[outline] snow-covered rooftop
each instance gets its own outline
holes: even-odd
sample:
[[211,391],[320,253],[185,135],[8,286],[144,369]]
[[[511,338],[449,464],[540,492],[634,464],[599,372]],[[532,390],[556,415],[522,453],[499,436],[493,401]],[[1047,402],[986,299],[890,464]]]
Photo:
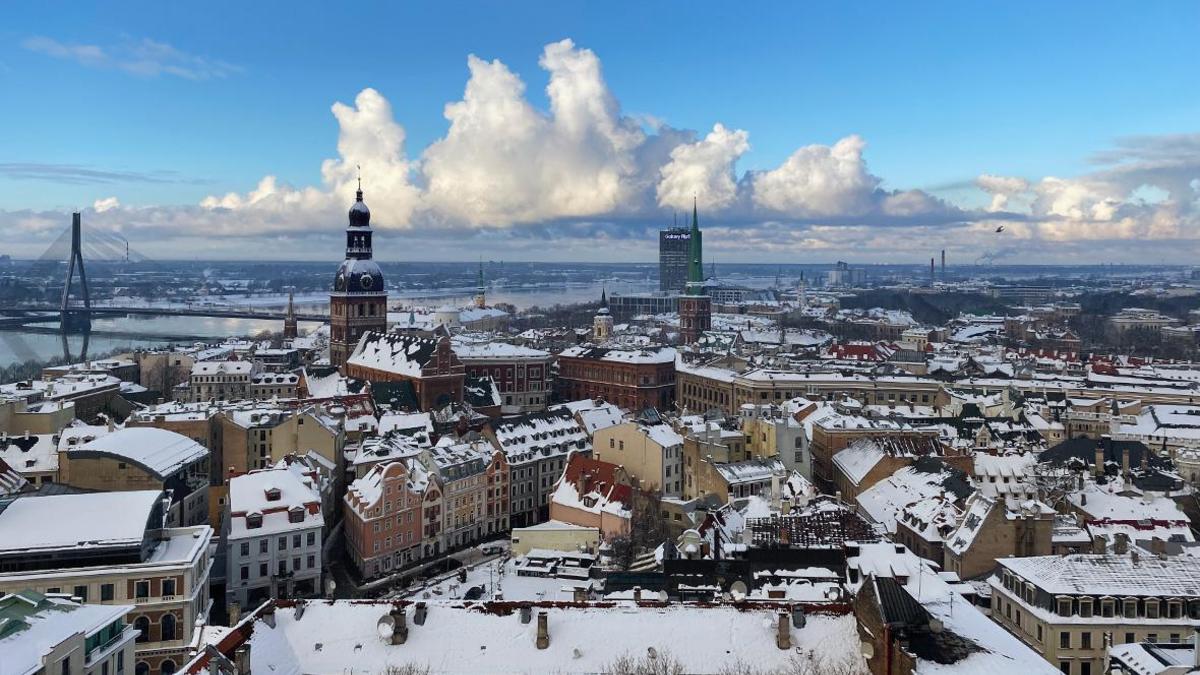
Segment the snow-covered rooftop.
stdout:
[[166,478],[192,463],[202,459],[208,455],[208,450],[194,440],[173,431],[150,427],[133,427],[115,430],[82,445],[67,447],[68,456],[85,456],[92,453],[114,456],[138,465],[162,478]]
[[155,490],[121,492],[104,492],[21,498],[16,500],[0,513],[0,554],[22,552],[44,552],[112,546],[140,546],[148,528],[162,527],[162,523],[151,523],[150,517],[162,494]]
[[[395,665],[412,664],[439,673],[589,673],[614,671],[616,659],[626,655],[641,660],[652,650],[659,661],[677,660],[683,673],[715,673],[749,662],[757,668],[784,668],[817,655],[826,665],[843,665],[847,672],[860,672],[863,667],[853,615],[811,615],[802,629],[787,627],[793,649],[780,650],[776,644],[778,610],[766,606],[762,609],[686,606],[642,607],[622,602],[619,607],[535,607],[533,619],[524,624],[515,608],[490,612],[486,607],[432,605],[422,625],[414,623],[414,607],[405,607],[408,635],[404,644],[394,646],[379,637],[377,623],[393,608],[391,603],[334,602],[306,602],[303,613],[281,608],[275,611],[275,628],[260,620],[254,624],[251,638],[251,669],[282,675],[309,673],[377,673]],[[535,647],[539,612],[546,612],[549,644],[544,650]]]

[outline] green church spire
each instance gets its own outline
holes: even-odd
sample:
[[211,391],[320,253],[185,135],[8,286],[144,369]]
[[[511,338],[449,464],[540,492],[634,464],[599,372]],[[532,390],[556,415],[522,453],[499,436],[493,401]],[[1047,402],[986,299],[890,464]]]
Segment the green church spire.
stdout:
[[698,222],[698,211],[696,201],[694,197],[690,239],[687,293],[691,295],[702,295],[704,280],[702,261],[702,237]]

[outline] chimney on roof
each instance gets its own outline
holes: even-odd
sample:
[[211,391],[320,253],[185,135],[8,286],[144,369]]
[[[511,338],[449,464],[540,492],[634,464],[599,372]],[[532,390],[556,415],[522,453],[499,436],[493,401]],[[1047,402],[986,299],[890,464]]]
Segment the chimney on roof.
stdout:
[[246,642],[235,650],[234,661],[237,675],[251,675],[251,644]]
[[393,608],[389,613],[392,619],[392,632],[390,642],[393,645],[401,645],[406,642],[408,635],[408,629],[406,621],[406,614],[404,608]]
[[1123,478],[1128,479],[1130,474],[1130,456],[1129,458],[1130,451],[1128,446],[1124,446],[1121,451],[1121,458],[1122,474]]
[[1151,545],[1151,552],[1161,558],[1166,558],[1166,541],[1160,537],[1156,536],[1152,538]]
[[776,643],[778,648],[782,650],[787,650],[791,648],[790,621],[789,613],[782,612],[777,615],[777,630]]
[[576,603],[586,603],[588,599],[588,595],[586,587],[580,586],[576,586],[573,590],[573,601]]
[[230,627],[235,626],[240,622],[241,609],[240,604],[236,602],[231,603],[229,603],[227,612]]
[[1102,440],[1096,444],[1095,450],[1093,470],[1093,476],[1098,477],[1104,474],[1104,465],[1105,459],[1104,444]]
[[537,630],[535,646],[539,650],[543,650],[548,648],[550,643],[548,629],[548,616],[546,611],[539,611],[537,618]]
[[1092,544],[1092,553],[1097,554],[1101,554],[1105,553],[1107,548],[1106,539],[1101,535],[1093,535]]
[[1128,535],[1122,532],[1119,532],[1114,535],[1114,541],[1113,552],[1119,555],[1126,555],[1129,551],[1129,539]]
[[276,625],[276,614],[275,616],[276,608],[274,602],[270,601],[268,605],[263,609],[261,617],[264,623],[273,629]]

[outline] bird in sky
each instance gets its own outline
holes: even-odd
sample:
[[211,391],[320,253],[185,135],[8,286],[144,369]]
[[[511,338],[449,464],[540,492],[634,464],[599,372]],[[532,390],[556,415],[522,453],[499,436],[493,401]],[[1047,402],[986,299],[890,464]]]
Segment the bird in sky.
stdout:
[[1000,226],[998,226],[995,231],[996,233],[1000,233],[1004,231],[1004,226],[1002,225]]

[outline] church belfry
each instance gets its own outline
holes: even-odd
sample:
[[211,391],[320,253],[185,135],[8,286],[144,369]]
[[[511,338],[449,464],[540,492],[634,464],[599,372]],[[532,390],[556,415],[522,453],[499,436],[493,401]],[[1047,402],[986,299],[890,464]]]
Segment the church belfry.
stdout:
[[606,294],[606,290],[602,290],[602,294],[599,308],[593,320],[593,340],[598,343],[603,343],[611,340],[614,326],[614,320],[609,309]]
[[330,362],[334,367],[343,368],[362,335],[368,331],[385,332],[387,327],[387,295],[381,270],[374,260],[370,212],[364,202],[360,178],[355,202],[349,212],[349,221],[346,231],[346,244],[345,259],[338,269],[330,299]]

